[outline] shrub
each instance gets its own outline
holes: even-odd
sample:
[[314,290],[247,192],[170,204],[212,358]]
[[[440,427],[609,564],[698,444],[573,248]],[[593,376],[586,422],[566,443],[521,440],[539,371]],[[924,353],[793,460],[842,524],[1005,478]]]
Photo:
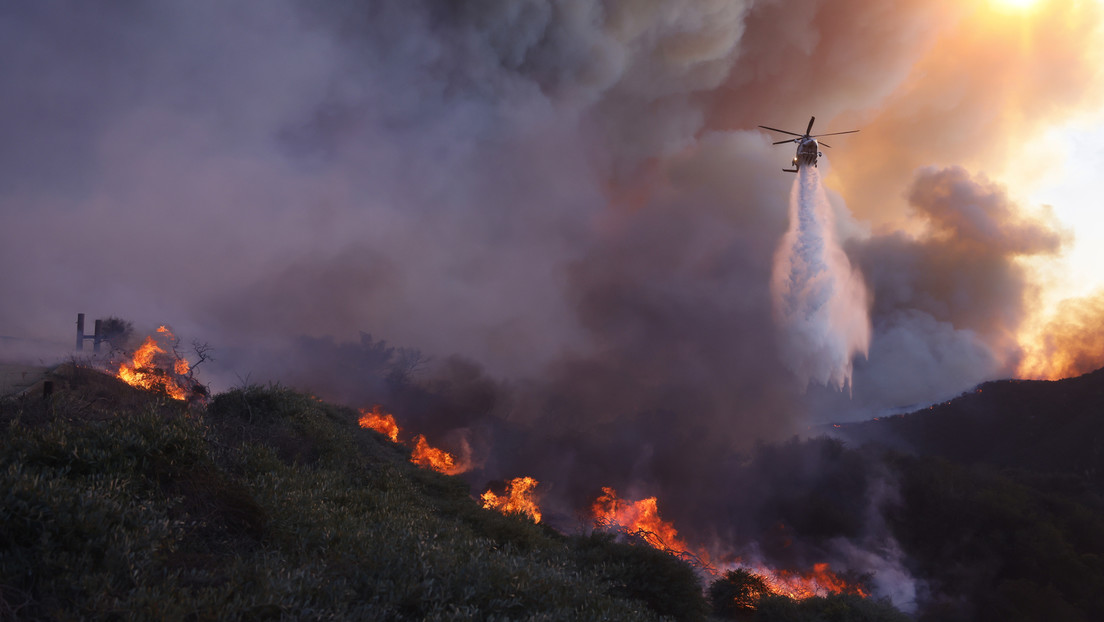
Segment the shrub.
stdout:
[[744,569],[737,569],[726,572],[724,576],[713,582],[709,588],[709,599],[714,615],[730,620],[749,619],[754,613],[762,599],[771,595],[771,591],[763,578]]
[[689,564],[667,552],[661,551],[644,544],[631,544],[617,541],[614,535],[596,532],[575,538],[576,549],[591,563],[605,565],[604,577],[615,585],[619,594],[642,601],[657,614],[671,617],[679,621],[704,620],[708,609],[698,575]]

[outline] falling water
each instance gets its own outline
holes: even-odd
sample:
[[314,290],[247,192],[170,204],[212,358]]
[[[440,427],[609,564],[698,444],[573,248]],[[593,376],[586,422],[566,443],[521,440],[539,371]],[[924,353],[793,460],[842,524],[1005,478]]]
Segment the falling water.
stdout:
[[867,291],[860,273],[852,267],[835,237],[832,210],[815,167],[802,165],[792,188],[790,202],[790,225],[775,255],[771,287],[783,361],[806,386],[813,381],[825,385],[830,383],[840,389],[851,386],[853,356],[857,353],[867,354],[871,336]]

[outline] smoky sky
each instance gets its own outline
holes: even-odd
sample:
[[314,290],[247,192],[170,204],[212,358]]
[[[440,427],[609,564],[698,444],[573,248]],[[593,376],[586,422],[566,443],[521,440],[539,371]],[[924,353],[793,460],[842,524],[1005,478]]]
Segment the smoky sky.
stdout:
[[[1037,291],[1018,259],[1058,254],[1068,237],[1057,224],[1030,218],[984,171],[984,157],[1005,142],[979,144],[959,128],[1001,134],[1016,117],[1033,126],[1071,112],[1084,100],[1068,58],[1093,29],[1071,25],[1062,40],[1009,55],[1033,64],[1013,85],[976,77],[1013,71],[987,46],[997,35],[968,30],[981,20],[957,3],[918,0],[871,8],[868,3],[745,1],[471,1],[113,3],[106,7],[59,0],[8,3],[0,11],[0,168],[2,335],[68,344],[74,313],[129,318],[142,328],[168,322],[181,337],[209,342],[221,356],[204,371],[217,390],[243,381],[283,380],[313,386],[354,386],[363,379],[315,350],[297,351],[304,338],[356,343],[361,332],[425,354],[424,381],[452,378],[459,360],[498,397],[421,422],[444,431],[490,420],[557,430],[563,451],[530,451],[532,468],[574,451],[585,471],[597,471],[603,441],[575,450],[568,439],[586,430],[640,455],[617,466],[620,481],[662,479],[703,434],[727,449],[803,431],[813,422],[946,397],[1016,368],[1015,334]],[[874,332],[869,358],[856,360],[853,394],[802,386],[780,363],[769,292],[771,258],[786,228],[790,146],[775,147],[757,124],[800,130],[815,113],[820,132],[862,122],[862,133],[837,138],[823,162],[842,240],[868,287]],[[1064,106],[1042,101],[1043,85],[1066,97]],[[1073,22],[1081,9],[1063,9],[1050,25]],[[348,400],[378,395],[367,389],[338,391]],[[1009,113],[975,127],[997,105]],[[684,471],[706,467],[708,451]],[[512,468],[526,460],[494,457]]]

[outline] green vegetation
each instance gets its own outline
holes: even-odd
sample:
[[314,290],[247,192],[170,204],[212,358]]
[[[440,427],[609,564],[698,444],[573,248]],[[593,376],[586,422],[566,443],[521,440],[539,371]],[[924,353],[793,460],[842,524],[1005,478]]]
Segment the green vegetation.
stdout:
[[[257,619],[458,620],[678,620],[734,619],[719,580],[710,590],[712,609],[697,571],[681,559],[641,543],[601,533],[567,536],[525,518],[482,509],[463,480],[413,466],[406,449],[356,425],[357,413],[281,387],[246,387],[218,395],[206,406],[185,403],[128,386],[102,373],[67,365],[51,377],[58,387],[48,400],[26,398],[0,402],[0,619],[252,620]],[[758,592],[747,620],[898,620],[892,615],[872,615],[884,605],[848,597],[795,601]]]
[[744,619],[751,619],[763,599],[771,596],[772,594],[764,578],[744,569],[735,569],[726,573],[711,584],[709,588],[709,600],[714,612],[723,618],[735,620]]
[[433,619],[590,619],[597,620],[702,619],[700,609],[684,604],[702,596],[699,581],[689,568],[669,556],[594,538],[569,538],[519,517],[480,509],[461,480],[413,467],[403,449],[356,425],[356,413],[277,387],[252,387],[220,394],[205,411],[115,385],[127,408],[107,408],[88,396],[107,391],[110,379],[86,377],[85,397],[46,404],[3,403],[1,413],[4,438],[0,459],[3,501],[0,505],[0,617],[19,619]]
[[960,465],[941,458],[896,456],[891,461],[901,487],[901,502],[887,515],[900,544],[913,560],[915,574],[928,580],[935,596],[921,614],[921,620],[943,621],[964,620],[1099,620],[1104,613],[1104,513],[1085,505],[1086,495],[1075,487],[1054,485],[1046,489],[1035,487],[1048,480],[1015,471],[1002,471],[987,465]]
[[885,600],[869,599],[854,595],[838,594],[797,600],[772,593],[766,579],[744,569],[737,569],[728,572],[712,583],[709,589],[709,598],[715,615],[723,620],[785,622],[906,622],[910,619]]
[[909,618],[884,600],[868,599],[853,595],[838,594],[827,596],[821,596],[800,600],[795,600],[781,596],[774,596],[761,600],[756,615],[752,620],[768,620],[772,622],[908,622]]

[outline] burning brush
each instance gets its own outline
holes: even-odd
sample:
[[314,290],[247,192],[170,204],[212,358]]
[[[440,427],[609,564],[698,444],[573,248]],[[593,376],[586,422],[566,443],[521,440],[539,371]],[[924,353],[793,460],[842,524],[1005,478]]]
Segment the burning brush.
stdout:
[[[679,534],[673,524],[660,516],[657,497],[650,497],[634,501],[620,498],[614,488],[602,487],[602,493],[591,506],[591,519],[595,529],[623,534],[630,539],[681,558],[706,574],[717,576],[719,571],[713,566],[705,549],[693,549]],[[831,594],[852,594],[864,597],[868,595],[861,584],[848,582],[832,571],[828,563],[816,563],[810,572],[775,570],[761,564],[749,564],[737,559],[724,565],[728,570],[739,569],[756,577],[763,587],[764,595],[781,595],[798,600]],[[536,523],[541,523],[542,513],[533,492],[539,482],[531,477],[519,477],[510,480],[498,489],[488,489],[479,497],[483,507],[507,514],[513,513],[524,514]],[[407,445],[412,445],[411,463],[450,475],[465,472],[471,467],[468,460],[458,462],[452,454],[430,446],[423,435],[418,435]],[[393,416],[377,405],[370,409],[361,409],[358,422],[361,427],[374,430],[398,443],[401,430]]]
[[593,523],[596,529],[617,532],[637,538],[652,547],[685,559],[696,566],[709,569],[708,558],[704,551],[692,552],[688,544],[682,540],[671,522],[663,520],[659,514],[657,497],[650,497],[635,501],[630,501],[620,498],[615,490],[609,487],[602,487],[603,494],[594,502],[591,508]]
[[749,567],[750,572],[762,576],[771,592],[798,600],[831,594],[852,594],[866,598],[868,594],[861,584],[849,582],[831,570],[829,563],[815,563],[812,570],[804,573],[784,570],[773,570],[764,566]]
[[[656,496],[634,501],[621,499],[613,488],[602,487],[603,494],[593,503],[591,510],[593,523],[596,529],[619,532],[643,542],[652,547],[682,558],[712,576],[717,576],[719,571],[710,564],[708,553],[703,549],[694,551],[679,535],[673,524],[661,518]],[[776,570],[762,564],[747,564],[738,559],[734,564],[724,564],[730,568],[740,568],[761,579],[766,592],[799,600],[832,594],[852,594],[866,598],[868,594],[860,583],[848,581],[832,571],[828,563],[816,563],[810,572]]]
[[[194,366],[190,365],[178,351],[179,341],[167,326],[161,325],[155,333],[148,336],[132,355],[125,358],[118,366],[115,375],[128,384],[135,387],[163,393],[176,400],[205,399],[207,392],[205,387],[196,380],[193,375]],[[196,346],[201,362],[206,359],[207,348]]]
[[533,495],[533,490],[540,483],[532,477],[519,477],[511,480],[507,483],[503,495],[498,495],[489,489],[481,495],[481,500],[485,509],[495,509],[505,514],[510,513],[519,513],[527,515],[536,523],[540,523],[542,516],[540,509]]
[[[431,446],[423,435],[418,434],[413,441],[411,462],[419,466],[432,469],[448,475],[456,475],[468,471],[471,467],[470,460],[463,458],[459,460],[449,452]],[[369,409],[360,409],[361,416],[358,420],[360,427],[374,430],[385,435],[393,442],[399,442],[400,429],[392,415],[383,411],[381,406],[377,405]]]
[[[507,483],[505,492],[501,496],[489,489],[480,496],[484,508],[497,510],[503,513],[523,513],[530,517],[534,522],[539,523],[542,516],[538,505],[532,493],[538,482],[530,477],[519,477]],[[470,469],[470,460],[458,461],[451,453],[431,446],[423,435],[419,434],[414,438],[410,461],[419,466],[450,475],[459,474]],[[384,412],[381,406],[377,405],[369,409],[360,409],[360,416],[358,420],[360,427],[374,430],[386,436],[393,442],[399,442],[400,429],[392,414]]]

